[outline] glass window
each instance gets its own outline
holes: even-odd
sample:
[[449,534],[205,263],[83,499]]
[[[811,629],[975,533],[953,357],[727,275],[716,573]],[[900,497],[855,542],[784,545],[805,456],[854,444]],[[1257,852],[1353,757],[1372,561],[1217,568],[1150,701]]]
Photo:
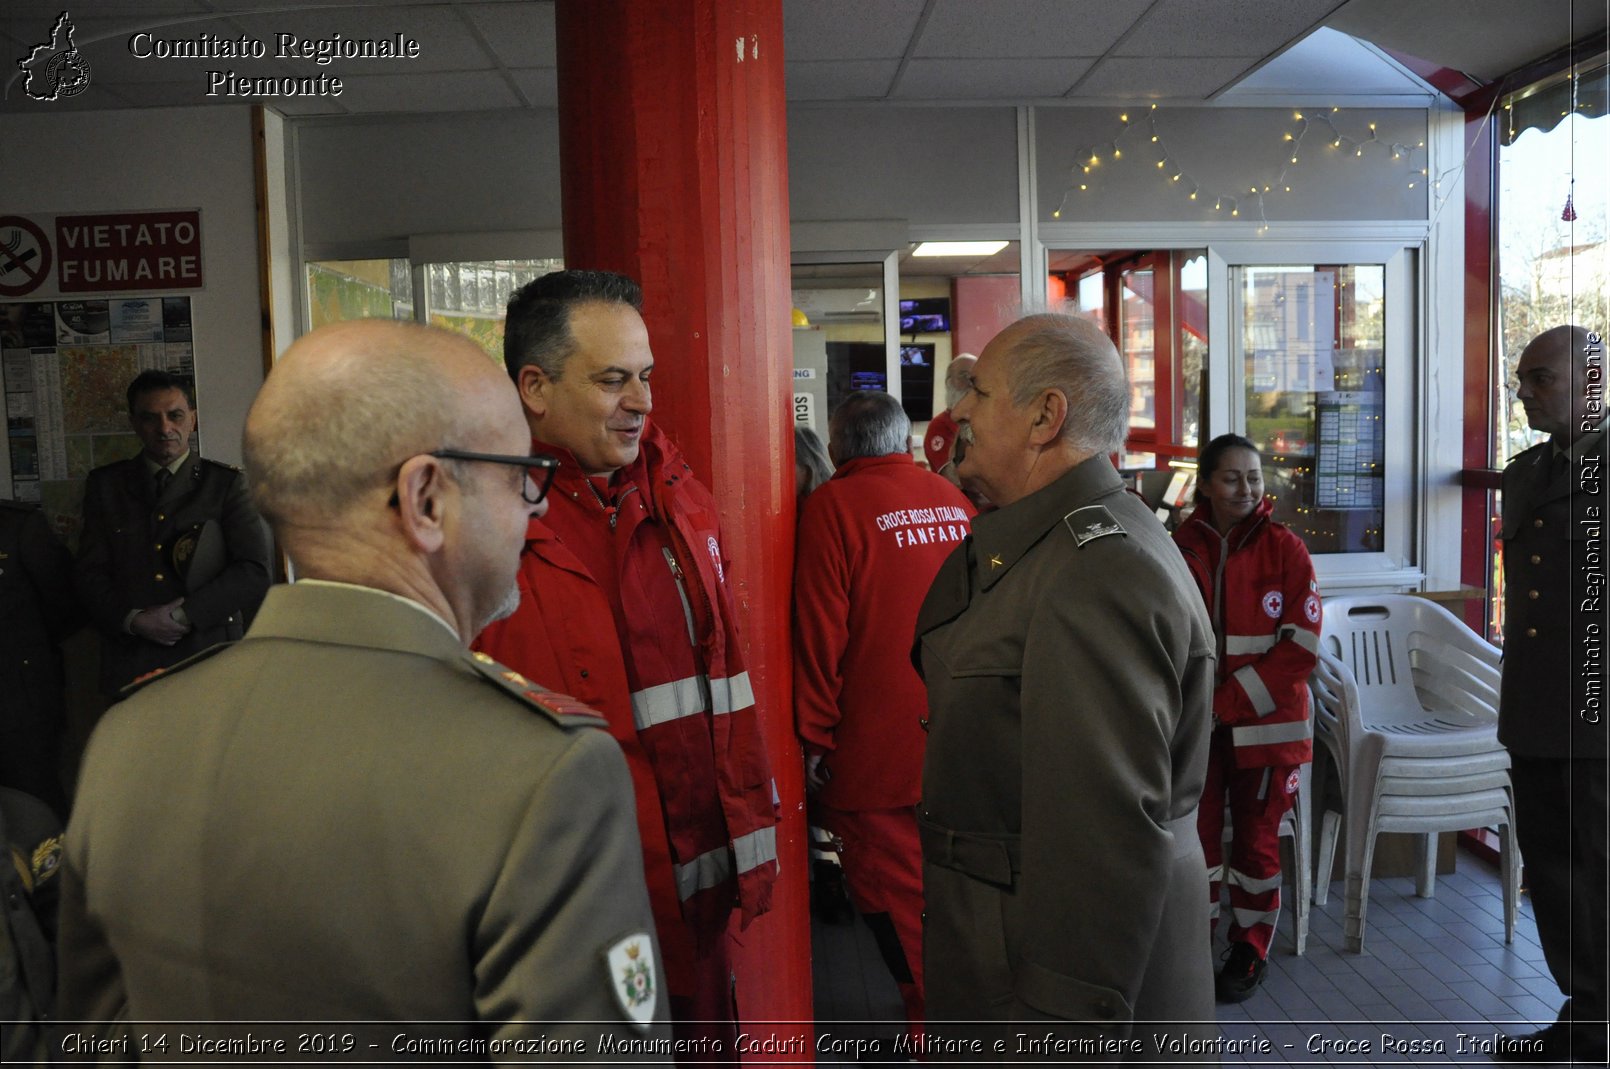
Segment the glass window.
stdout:
[[1156,427],[1157,403],[1154,273],[1150,268],[1123,270],[1120,275],[1118,341],[1128,372],[1131,392],[1130,421],[1131,430]]
[[564,268],[560,259],[435,263],[426,264],[426,314],[423,318],[431,324],[468,335],[501,364],[503,358],[503,321],[507,303],[514,290],[544,274]]
[[311,261],[306,263],[306,290],[310,328],[352,319],[376,317],[406,319],[414,318],[409,261],[401,258],[335,261]]
[[1273,504],[1275,518],[1291,527],[1315,554],[1381,552],[1385,547],[1385,409],[1384,310],[1385,269],[1383,265],[1302,265],[1237,267],[1242,310],[1240,346],[1244,369],[1246,434],[1262,452],[1266,491]]

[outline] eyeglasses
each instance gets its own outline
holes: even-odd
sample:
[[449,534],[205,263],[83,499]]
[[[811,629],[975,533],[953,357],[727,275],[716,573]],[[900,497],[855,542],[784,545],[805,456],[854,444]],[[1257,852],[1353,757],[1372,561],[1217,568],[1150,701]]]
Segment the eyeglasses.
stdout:
[[[539,454],[524,456],[480,453],[444,448],[417,455],[424,455],[439,459],[494,463],[522,467],[526,469],[527,478],[522,481],[521,495],[526,504],[537,505],[544,500],[552,484],[556,470],[560,465],[559,459],[551,455]],[[389,502],[390,507],[397,507],[399,503],[398,494],[394,491]]]

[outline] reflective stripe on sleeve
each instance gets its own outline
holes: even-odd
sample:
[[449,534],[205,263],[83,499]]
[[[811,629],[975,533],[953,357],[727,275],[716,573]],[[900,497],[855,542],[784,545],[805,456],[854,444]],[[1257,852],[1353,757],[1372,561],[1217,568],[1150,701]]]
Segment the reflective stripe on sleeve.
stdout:
[[1312,719],[1305,718],[1301,721],[1260,725],[1239,726],[1232,728],[1232,735],[1235,746],[1242,747],[1301,741],[1312,738]]
[[740,876],[768,862],[776,861],[776,830],[774,826],[763,828],[739,837],[733,843],[733,848],[737,861],[737,868]]
[[696,675],[672,682],[649,687],[633,693],[631,697],[635,726],[640,731],[661,723],[704,712],[706,708],[704,697],[704,677]]
[[1225,639],[1225,651],[1227,655],[1257,655],[1267,652],[1279,641],[1277,635],[1227,635]]
[[1258,716],[1263,717],[1275,711],[1276,703],[1253,666],[1249,664],[1237,669],[1233,674],[1233,678],[1239,683],[1251,702],[1254,710]]
[[731,876],[731,862],[728,848],[724,846],[693,858],[689,863],[673,866],[679,899],[685,901],[701,890],[717,886]]
[[1310,653],[1317,655],[1320,648],[1320,637],[1317,633],[1290,625],[1287,625],[1281,629],[1280,638],[1290,640]]
[[754,705],[755,700],[747,671],[728,678],[710,680],[713,713],[725,714]]

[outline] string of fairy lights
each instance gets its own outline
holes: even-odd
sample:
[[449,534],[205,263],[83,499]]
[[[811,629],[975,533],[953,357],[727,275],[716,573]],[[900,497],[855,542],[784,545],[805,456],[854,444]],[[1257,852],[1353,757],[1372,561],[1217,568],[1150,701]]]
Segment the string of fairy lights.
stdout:
[[1112,138],[1095,142],[1078,154],[1070,172],[1070,180],[1051,218],[1060,219],[1071,198],[1090,192],[1103,169],[1124,165],[1126,144],[1132,157],[1148,158],[1170,188],[1181,190],[1188,201],[1212,204],[1212,210],[1235,218],[1256,214],[1259,234],[1267,230],[1266,199],[1292,192],[1292,175],[1315,146],[1304,144],[1317,130],[1323,135],[1323,151],[1345,152],[1362,159],[1367,152],[1389,152],[1392,161],[1407,161],[1407,186],[1412,190],[1428,183],[1435,197],[1446,179],[1461,168],[1455,167],[1431,177],[1424,139],[1411,143],[1381,140],[1376,122],[1367,122],[1367,130],[1350,133],[1339,127],[1340,108],[1293,110],[1294,127],[1283,132],[1280,144],[1283,152],[1277,173],[1261,182],[1249,181],[1245,191],[1204,190],[1187,163],[1170,149],[1159,123],[1159,106],[1153,103],[1137,118],[1128,109],[1120,113],[1117,128]]

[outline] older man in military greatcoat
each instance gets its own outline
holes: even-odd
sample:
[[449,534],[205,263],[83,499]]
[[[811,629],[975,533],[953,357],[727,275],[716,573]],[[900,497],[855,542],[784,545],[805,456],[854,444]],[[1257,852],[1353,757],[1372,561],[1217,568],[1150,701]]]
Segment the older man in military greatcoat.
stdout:
[[[1204,864],[1194,821],[1204,782],[1213,684],[1213,634],[1195,586],[1162,526],[1122,484],[1107,455],[1121,445],[1130,400],[1124,370],[1112,343],[1093,324],[1071,317],[1040,314],[1011,325],[984,349],[954,415],[961,426],[956,465],[964,485],[1002,507],[975,520],[972,538],[941,569],[918,617],[918,649],[930,706],[920,819],[926,895],[925,953],[929,1020],[942,1037],[946,1018],[1012,1022],[1001,1058],[1175,1058],[1155,1040],[1209,1040],[1216,1035]],[[1018,1050],[1016,1033],[1053,1034],[1062,1046]]]
[[1580,327],[1560,326],[1540,334],[1525,347],[1516,368],[1517,392],[1532,429],[1550,434],[1549,439],[1515,457],[1503,473],[1502,492],[1505,598],[1504,652],[1498,736],[1511,753],[1517,832],[1541,944],[1552,976],[1567,999],[1556,1021],[1538,1032],[1509,1039],[1498,1053],[1509,1061],[1606,1061],[1607,737],[1605,722],[1605,427],[1603,338]]

